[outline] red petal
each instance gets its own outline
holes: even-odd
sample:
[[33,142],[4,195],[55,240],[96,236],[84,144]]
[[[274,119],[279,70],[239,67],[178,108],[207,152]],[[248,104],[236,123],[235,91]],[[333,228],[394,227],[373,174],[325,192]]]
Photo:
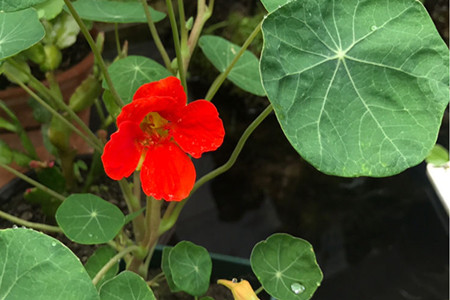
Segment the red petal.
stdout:
[[118,116],[116,121],[118,126],[123,122],[129,121],[137,124],[141,123],[145,116],[151,112],[162,112],[162,116],[164,111],[169,112],[173,110],[175,106],[175,99],[170,97],[151,97],[149,98],[144,98],[136,100],[128,104],[123,107],[121,112]]
[[133,101],[143,98],[156,97],[169,97],[173,98],[177,107],[182,107],[186,105],[187,98],[184,90],[179,79],[175,77],[171,76],[164,79],[142,85],[136,92],[133,97]]
[[142,147],[139,142],[146,138],[138,124],[130,122],[123,122],[119,127],[118,131],[112,134],[111,138],[105,146],[102,156],[102,160],[106,174],[112,179],[117,180],[130,176],[136,168],[140,159],[142,151]]
[[216,150],[222,143],[225,134],[222,121],[219,117],[216,107],[212,103],[205,100],[198,100],[189,104],[181,111],[179,120],[170,127],[171,133],[175,140],[182,149],[194,157],[199,158],[204,152]]
[[152,196],[156,199],[164,199],[168,201],[180,201],[186,198],[190,193],[195,182],[196,173],[191,159],[175,144],[171,142],[166,142],[148,150],[141,171],[141,181],[144,192],[147,196]]

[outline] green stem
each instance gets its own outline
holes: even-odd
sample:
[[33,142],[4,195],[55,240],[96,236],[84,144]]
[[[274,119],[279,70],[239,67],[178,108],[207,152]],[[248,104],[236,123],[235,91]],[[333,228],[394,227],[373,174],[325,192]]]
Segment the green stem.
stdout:
[[108,87],[111,92],[116,103],[121,108],[124,104],[122,100],[116,90],[113,84],[105,63],[99,50],[96,45],[96,44],[88,30],[86,26],[76,11],[72,4],[70,0],[64,0],[65,3],[72,16],[75,20],[79,26],[81,31],[85,37],[90,47],[93,52],[99,66],[107,83]]
[[101,143],[85,123],[64,101],[62,98],[54,94],[54,91],[49,89],[40,81],[30,73],[25,70],[21,69],[20,65],[19,65],[12,59],[8,61],[22,72],[28,76],[30,80],[30,84],[34,89],[48,100],[52,105],[56,105],[60,107],[69,114],[70,118],[76,122],[86,133],[92,141],[98,144],[98,149],[102,149],[104,147]]
[[186,74],[185,73],[183,62],[183,57],[181,51],[180,41],[178,31],[175,15],[172,4],[172,0],[166,0],[167,9],[170,22],[171,23],[172,33],[174,44],[177,59],[178,71],[180,79],[181,82],[185,92],[187,94]]
[[120,56],[121,54],[121,49],[119,33],[118,27],[118,23],[114,23],[115,42],[116,43],[117,55]]
[[[273,109],[271,105],[269,105],[248,127],[244,132],[238,142],[230,157],[226,163],[214,170],[210,172],[202,177],[195,183],[193,188],[190,194],[191,195],[199,188],[204,184],[210,180],[220,175],[228,170],[233,166],[236,161],[246,142],[255,129],[259,126],[264,119],[271,113]],[[186,203],[190,196],[189,197],[175,204],[171,207],[172,202],[169,206],[170,210],[168,209],[163,217],[160,227],[160,234],[161,234],[170,229],[175,223],[182,209]]]
[[102,152],[102,147],[98,145],[98,139],[93,140],[84,134],[69,121],[61,115],[41,98],[30,89],[24,84],[16,79],[13,74],[8,73],[8,76],[11,76],[27,93],[48,110],[53,115],[60,120],[76,133],[82,138],[92,147],[97,150],[97,151]]
[[263,291],[264,291],[264,289],[262,285],[261,287],[260,287],[256,290],[255,291],[256,296],[257,295]]
[[187,46],[189,50],[189,54],[184,57],[184,70],[188,70],[189,63],[196,46],[201,33],[206,22],[211,16],[214,5],[214,0],[210,0],[209,6],[206,5],[205,0],[198,0],[197,5],[197,15],[187,42]]
[[117,254],[108,261],[100,270],[96,275],[92,281],[92,282],[95,286],[103,277],[108,271],[111,267],[112,267],[121,259],[126,255],[131,252],[140,249],[140,247],[134,245],[124,249]]
[[[128,182],[126,179],[123,179],[118,181],[120,187],[126,203],[130,214],[134,212],[139,211],[141,208],[140,202],[135,198]],[[135,235],[136,242],[141,242],[145,237],[145,222],[144,218],[142,214],[141,214],[132,220],[133,227],[133,231]]]
[[262,22],[260,22],[249,36],[239,51],[235,56],[228,67],[225,70],[225,71],[220,74],[215,80],[208,91],[206,97],[205,95],[205,99],[211,101],[214,96],[231,71],[234,66],[254,39],[259,33],[261,29],[261,26]]
[[48,232],[62,232],[61,228],[57,226],[53,226],[40,223],[30,222],[14,216],[0,210],[0,217],[9,221],[16,224],[30,228]]
[[1,167],[23,180],[27,182],[46,193],[52,196],[61,201],[61,202],[65,200],[66,197],[47,187],[36,181],[24,174],[12,168],[5,164],[1,163],[0,162],[0,167]]
[[183,0],[178,0],[178,6],[180,25],[180,29],[181,43],[182,47],[183,45],[187,45],[188,35],[186,26],[185,13],[184,7]]
[[150,32],[156,46],[159,51],[162,58],[166,67],[169,71],[173,73],[173,72],[170,59],[166,51],[164,46],[161,41],[154,23],[152,19],[150,11],[147,4],[146,0],[141,0],[142,6],[143,6],[146,17]]

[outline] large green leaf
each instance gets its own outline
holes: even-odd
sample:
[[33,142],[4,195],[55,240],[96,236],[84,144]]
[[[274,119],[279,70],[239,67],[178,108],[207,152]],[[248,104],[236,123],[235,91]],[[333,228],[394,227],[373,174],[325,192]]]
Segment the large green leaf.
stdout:
[[269,13],[292,1],[294,0],[260,0],[261,2]]
[[97,292],[88,275],[78,258],[65,246],[57,240],[34,230],[18,228],[12,229],[0,230],[0,284],[0,299],[17,300],[27,299],[46,300],[92,300],[99,299]]
[[285,135],[296,150],[315,167],[326,173],[343,176],[388,176],[399,172],[422,161],[434,144],[445,107],[448,103],[448,50],[420,1],[406,0],[391,1],[387,0],[373,1],[348,0],[344,1],[313,0],[291,1],[268,15],[263,23],[264,47],[260,65],[263,83]]
[[[118,60],[109,66],[108,70],[114,85],[119,95],[125,103],[125,104],[130,103],[134,94],[139,87],[144,84],[162,79],[172,75],[168,70],[158,63],[148,58],[141,56],[129,56],[125,58]],[[103,83],[103,88],[108,88],[105,79]]]
[[140,276],[135,273],[128,271],[124,271],[112,279],[108,281],[102,285],[99,292],[101,300],[156,300],[155,296],[145,281]]
[[[72,4],[79,14],[83,19],[101,22],[126,23],[135,23],[137,22],[146,23],[147,21],[141,2],[124,2],[104,0],[78,0]],[[157,22],[165,18],[165,14],[149,7],[153,22]]]
[[118,207],[104,200],[97,196],[90,194],[71,194],[61,205],[58,209],[55,216],[58,224],[69,239],[81,244],[96,244],[105,243],[114,238],[123,226],[125,217]]
[[41,40],[45,36],[45,31],[42,25],[39,21],[36,11],[32,9],[26,9],[21,11],[8,13],[4,12],[0,12],[0,60],[1,60],[14,55],[32,46]]
[[172,274],[169,263],[169,256],[170,252],[172,249],[172,247],[165,247],[162,252],[161,267],[161,268],[164,273],[166,280],[167,283],[169,287],[172,292],[177,292],[181,290],[177,287],[172,278]]
[[44,2],[48,0],[0,0],[0,11],[9,12],[11,12],[25,9]]
[[[259,62],[257,57],[249,51],[245,51],[241,57],[237,62],[230,73],[228,74],[227,78],[242,89],[256,95],[264,96],[265,92],[262,86],[259,68]],[[220,72],[224,72],[240,49],[241,47],[230,42],[223,38],[216,36],[206,35],[199,38],[199,46],[205,55]]]
[[170,250],[168,260],[173,282],[178,288],[194,296],[200,296],[207,292],[209,285],[212,268],[212,263],[210,255],[205,248],[196,245],[188,241],[182,241]]
[[259,243],[255,246],[251,254],[251,267],[264,288],[268,293],[277,299],[290,300],[305,300],[310,299],[322,281],[323,275],[316,261],[312,246],[305,240],[293,237],[287,234],[274,234],[266,240]]

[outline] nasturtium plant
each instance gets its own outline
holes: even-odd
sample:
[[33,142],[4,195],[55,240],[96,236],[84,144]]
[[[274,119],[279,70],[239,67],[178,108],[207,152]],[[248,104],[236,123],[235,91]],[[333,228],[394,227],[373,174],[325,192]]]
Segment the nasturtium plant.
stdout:
[[133,272],[128,271],[124,271],[112,279],[104,283],[99,290],[100,298],[102,300],[156,300],[156,299],[152,291],[142,277]]
[[[85,268],[91,279],[94,279],[97,274],[102,268],[105,264],[109,262],[109,260],[113,258],[117,253],[114,249],[109,246],[102,246],[95,250],[95,251],[89,258],[85,264]],[[102,286],[102,284],[108,280],[113,278],[117,274],[119,270],[119,261],[114,266],[109,269],[102,278],[98,281],[96,285],[98,288]]]
[[[228,75],[227,78],[239,87],[246,91],[259,96],[264,96],[265,92],[261,83],[261,78],[259,70],[259,62],[255,55],[249,51],[246,50]],[[205,55],[220,72],[224,72],[240,49],[240,46],[234,44],[219,36],[206,35],[199,38],[199,46]]]
[[168,260],[173,282],[179,289],[186,292],[191,295],[200,296],[207,292],[209,285],[212,268],[212,263],[211,258],[206,249],[191,242],[187,241],[181,241],[176,246],[171,249],[168,255]]
[[[141,3],[138,1],[130,2],[132,1],[124,2],[120,1],[98,0],[93,1],[91,0],[78,0],[72,4],[82,18],[88,20],[100,22],[127,23],[147,22],[147,19]],[[153,22],[158,22],[165,18],[165,14],[155,10],[153,8],[149,7]]]
[[272,104],[283,131],[294,148],[307,160],[322,172],[342,176],[386,176],[398,173],[421,162],[429,152],[435,143],[442,116],[449,99],[448,76],[448,49],[437,32],[429,16],[421,3],[413,0],[385,1],[350,1],[303,0],[290,2],[268,14],[262,25],[264,44],[260,65],[263,85]]
[[287,234],[274,234],[265,240],[260,242],[253,248],[250,260],[252,269],[264,288],[269,294],[277,299],[290,300],[305,300],[310,299],[322,281],[323,275],[318,265],[311,245],[305,240],[291,236]]
[[10,57],[32,46],[38,42],[44,37],[45,33],[44,27],[42,25],[39,21],[36,11],[30,8],[15,12],[2,12],[0,8],[0,22],[1,26],[0,35],[0,60]]
[[[123,59],[118,60],[109,66],[108,70],[111,75],[111,79],[120,97],[121,97],[125,104],[130,103],[136,90],[143,84],[159,80],[172,75],[170,72],[157,62],[148,58],[141,56],[135,56],[131,55]],[[103,87],[107,89],[109,87],[104,79],[103,83]]]
[[36,295],[35,299],[70,300],[92,300],[99,299],[98,294],[88,275],[80,261],[68,248],[59,241],[42,233],[30,229],[17,228],[13,229],[0,230],[0,271],[0,299],[28,299]]
[[61,204],[57,211],[55,216],[58,224],[61,228],[66,236],[73,241],[82,244],[96,244],[105,243],[113,239],[123,226],[125,217],[118,207],[104,200],[97,196],[90,194],[72,194]]

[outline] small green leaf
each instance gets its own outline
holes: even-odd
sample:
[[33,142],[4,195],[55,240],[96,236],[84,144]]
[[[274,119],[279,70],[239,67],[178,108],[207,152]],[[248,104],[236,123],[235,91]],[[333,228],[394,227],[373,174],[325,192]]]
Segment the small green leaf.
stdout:
[[[85,268],[91,279],[93,279],[106,263],[117,254],[115,250],[108,246],[103,246],[99,248],[90,256],[85,265]],[[118,273],[119,269],[119,265],[117,262],[114,266],[109,269],[96,285],[99,288],[105,282],[112,278]]]
[[34,7],[37,11],[39,19],[41,19],[50,20],[54,18],[59,14],[60,14],[64,6],[64,0],[46,0],[46,1],[40,4],[34,6]]
[[269,13],[292,1],[294,0],[260,0],[263,5]]
[[442,166],[449,162],[449,153],[447,149],[442,146],[438,144],[436,144],[428,155],[426,159],[426,163],[432,164],[436,166]]
[[[157,62],[142,56],[130,56],[116,61],[109,66],[108,70],[111,76],[111,79],[120,97],[121,97],[125,104],[130,103],[134,94],[139,87],[144,84],[162,79],[172,75],[170,72]],[[106,90],[108,87],[106,81],[104,79],[103,86]]]
[[358,0],[339,1],[317,0],[291,1],[269,14],[262,24],[264,43],[260,66],[263,84],[284,133],[291,144],[308,162],[324,173],[347,177],[362,176],[380,177],[396,174],[423,161],[435,143],[445,108],[449,101],[449,51],[420,1],[403,0],[393,1],[386,0],[362,2]]
[[[119,23],[146,23],[147,21],[141,2],[125,2],[101,0],[91,1],[93,0],[78,0],[72,4],[79,14],[84,19],[100,22]],[[165,18],[165,14],[155,10],[149,7],[153,22],[158,22]]]
[[266,240],[259,243],[255,246],[251,254],[251,265],[252,269],[266,291],[272,296],[278,299],[289,300],[306,300],[311,298],[322,280],[323,276],[321,271],[317,263],[312,246],[305,240],[293,237],[287,234],[274,234]]
[[91,74],[80,84],[72,95],[69,101],[69,107],[75,112],[79,112],[91,106],[101,93],[101,85],[98,79]]
[[180,290],[176,285],[173,280],[171,271],[169,263],[169,256],[170,252],[172,249],[172,247],[165,247],[162,252],[161,267],[161,268],[164,273],[166,280],[167,283],[169,287],[172,292],[179,292]]
[[104,283],[101,287],[99,292],[101,300],[156,300],[155,296],[142,277],[133,272],[128,271],[124,271],[112,279]]
[[[16,62],[20,67],[20,69],[18,68],[14,65],[7,61],[4,63],[2,67],[4,71],[6,76],[10,82],[17,83],[21,82],[22,83],[27,83],[29,80],[29,74],[31,73],[29,65],[24,60],[18,59],[17,58]],[[26,73],[22,72],[22,70],[26,70]]]
[[168,259],[169,261],[169,266],[174,284],[180,289],[193,296],[200,296],[207,292],[209,285],[212,268],[212,263],[211,258],[207,250],[188,241],[182,241],[170,250]]
[[0,128],[3,129],[13,132],[15,132],[17,131],[17,127],[15,125],[8,121],[2,118],[0,118]]
[[99,299],[97,292],[88,275],[78,258],[64,245],[56,239],[39,232],[28,229],[18,228],[12,229],[0,230],[0,270],[2,270],[0,278],[0,299],[34,299],[69,300],[94,300]]
[[9,12],[17,11],[26,9],[38,4],[41,3],[45,2],[47,0],[0,0],[0,11]]
[[117,118],[121,111],[121,109],[116,103],[112,94],[109,90],[105,88],[102,96],[103,102],[105,105],[105,107],[109,114],[115,119]]
[[61,13],[58,17],[54,22],[52,29],[54,33],[53,40],[54,44],[60,49],[64,49],[69,47],[73,45],[76,41],[78,35],[80,31],[80,28],[75,20],[70,14],[66,13]]
[[39,208],[45,216],[49,217],[53,219],[57,210],[61,203],[60,200],[50,196],[42,190],[35,187],[25,190],[24,196],[25,200],[34,205],[39,205]]
[[[240,88],[253,94],[260,96],[264,96],[265,92],[262,86],[259,68],[259,62],[257,57],[249,51],[245,51],[244,53],[234,66],[227,78]],[[239,51],[241,47],[230,42],[218,36],[204,35],[199,40],[199,46],[205,55],[220,72],[224,72],[225,70],[230,64],[235,56]]]
[[42,25],[39,21],[36,11],[32,9],[27,9],[21,11],[9,13],[4,12],[0,12],[0,24],[2,24],[0,32],[0,60],[1,60],[14,55],[32,46],[38,42],[44,37],[45,33],[44,27]]
[[4,164],[8,164],[12,162],[13,156],[12,151],[8,145],[7,143],[2,140],[0,140],[0,163]]
[[81,244],[96,244],[105,243],[113,239],[121,229],[124,223],[124,215],[116,206],[92,194],[71,194],[62,204],[59,208],[56,214],[56,219],[58,224],[69,239]]

